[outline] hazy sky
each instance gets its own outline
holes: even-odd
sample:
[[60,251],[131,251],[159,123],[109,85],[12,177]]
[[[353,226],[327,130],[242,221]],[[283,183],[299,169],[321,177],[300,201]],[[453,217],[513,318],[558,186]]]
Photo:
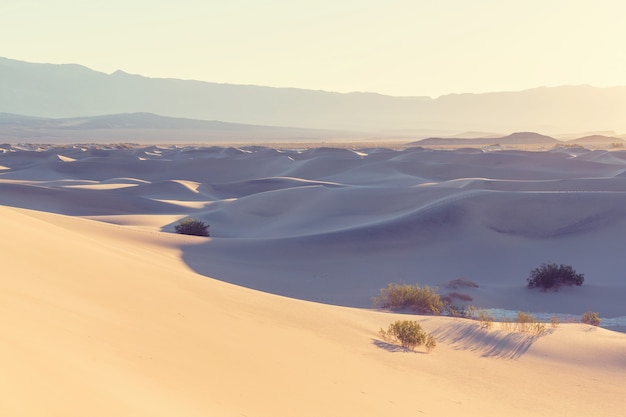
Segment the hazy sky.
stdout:
[[230,83],[318,89],[343,92],[368,91],[394,95],[439,95],[452,93],[518,90],[540,86],[589,84],[601,87],[626,84],[626,23],[626,1],[622,0],[302,0],[89,0],[22,0],[1,2],[0,7],[0,56],[32,62],[78,63],[108,74],[118,69],[147,76],[181,78]]

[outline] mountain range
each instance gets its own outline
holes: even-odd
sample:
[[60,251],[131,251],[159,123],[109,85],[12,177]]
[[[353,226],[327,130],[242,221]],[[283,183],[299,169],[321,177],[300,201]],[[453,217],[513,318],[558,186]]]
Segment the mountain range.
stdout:
[[117,143],[122,142],[145,143],[220,143],[236,142],[240,143],[277,142],[309,142],[347,140],[353,140],[359,138],[357,133],[327,130],[253,125],[162,116],[150,113],[131,113],[65,118],[48,118],[19,115],[7,113],[0,113],[0,142],[45,143],[53,144],[76,143]]
[[501,92],[477,94],[454,94],[437,97],[397,97],[364,92],[342,93],[286,88],[223,84],[189,80],[150,78],[118,71],[107,74],[74,64],[39,64],[0,58],[0,112],[34,117],[53,118],[73,118],[132,113],[149,113],[174,118],[195,119],[261,126],[279,126],[302,129],[316,129],[402,137],[452,135],[467,131],[500,132],[534,131],[552,134],[571,132],[622,132],[626,132],[626,87],[599,88],[587,86],[542,87],[516,92]]

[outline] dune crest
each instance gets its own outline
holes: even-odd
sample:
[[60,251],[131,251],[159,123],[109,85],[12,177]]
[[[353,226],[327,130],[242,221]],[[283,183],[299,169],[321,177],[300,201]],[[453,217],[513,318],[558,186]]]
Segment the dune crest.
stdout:
[[[2,278],[0,282],[0,414],[10,416],[80,415],[223,416],[415,415],[612,416],[621,414],[626,360],[626,334],[565,322],[542,338],[496,329],[478,329],[475,322],[442,317],[409,316],[344,306],[370,307],[370,297],[392,280],[439,285],[463,275],[480,285],[470,291],[478,306],[577,314],[581,310],[597,309],[605,317],[624,316],[624,257],[620,255],[626,220],[622,212],[626,158],[620,151],[603,157],[557,151],[546,153],[362,149],[358,151],[249,148],[184,148],[100,149],[70,147],[31,150],[14,148],[0,156],[0,210]],[[547,257],[573,265],[586,274],[585,285],[551,294],[524,289],[526,273]],[[403,351],[382,341],[377,331],[396,319],[413,318],[439,339],[432,353]],[[190,215],[211,224],[209,238],[172,234],[176,222]],[[58,153],[76,160],[70,163],[58,159]]]

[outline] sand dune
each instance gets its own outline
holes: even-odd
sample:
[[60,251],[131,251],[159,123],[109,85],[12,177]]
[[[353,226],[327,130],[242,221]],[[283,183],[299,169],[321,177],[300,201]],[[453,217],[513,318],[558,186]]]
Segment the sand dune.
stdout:
[[[439,285],[463,275],[481,286],[468,291],[478,306],[577,315],[586,310],[598,311],[607,321],[625,316],[626,283],[621,272],[626,268],[621,245],[626,229],[626,158],[624,153],[504,152],[363,149],[358,151],[335,149],[191,148],[94,149],[78,147],[27,149],[10,147],[0,157],[0,224],[1,230],[0,335],[0,414],[14,416],[90,415],[155,416],[409,415],[618,416],[622,414],[626,368],[626,334],[568,322],[540,337],[499,329],[481,330],[475,322],[442,317],[414,316],[440,343],[431,354],[405,352],[380,340],[378,330],[402,315],[352,307],[370,307],[370,297],[391,280]],[[524,286],[528,271],[544,261],[567,262],[586,275],[584,286],[553,293],[530,292]],[[199,217],[211,224],[211,239],[170,233],[176,221],[187,216]]]

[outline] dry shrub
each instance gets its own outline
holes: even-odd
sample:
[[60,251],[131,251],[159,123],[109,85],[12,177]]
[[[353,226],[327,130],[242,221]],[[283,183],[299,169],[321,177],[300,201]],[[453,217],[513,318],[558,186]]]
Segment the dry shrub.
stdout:
[[478,319],[480,323],[481,328],[488,330],[492,328],[495,320],[495,317],[491,313],[487,311],[482,309],[478,309]]
[[560,321],[557,316],[552,316],[550,319],[550,323],[552,328],[556,328],[559,326],[560,322]]
[[426,338],[425,345],[425,347],[429,353],[431,351],[436,347],[437,344],[436,340],[434,336],[430,334],[428,334]]
[[403,348],[413,350],[418,346],[425,344],[426,349],[430,352],[436,345],[436,341],[434,337],[423,330],[419,323],[415,321],[405,320],[399,320],[390,324],[388,330],[380,329],[379,333],[384,340],[393,343],[400,343]]
[[595,326],[599,326],[601,322],[601,320],[598,312],[594,312],[588,311],[584,313],[583,313],[581,317],[581,323],[587,324]]
[[418,283],[417,285],[389,283],[387,288],[380,289],[380,295],[372,298],[374,305],[380,308],[399,309],[411,309],[422,314],[440,314],[444,306],[440,296],[435,289],[428,286],[420,287]]
[[[517,314],[515,321],[507,320],[503,320],[500,325],[501,329],[508,331],[514,331],[533,334],[539,336],[543,335],[546,331],[546,323],[541,322],[536,320],[535,317],[529,314],[519,311]],[[554,323],[551,318],[551,324],[555,327]],[[554,315],[553,318],[557,318]],[[558,318],[557,320],[557,326],[558,324]]]

